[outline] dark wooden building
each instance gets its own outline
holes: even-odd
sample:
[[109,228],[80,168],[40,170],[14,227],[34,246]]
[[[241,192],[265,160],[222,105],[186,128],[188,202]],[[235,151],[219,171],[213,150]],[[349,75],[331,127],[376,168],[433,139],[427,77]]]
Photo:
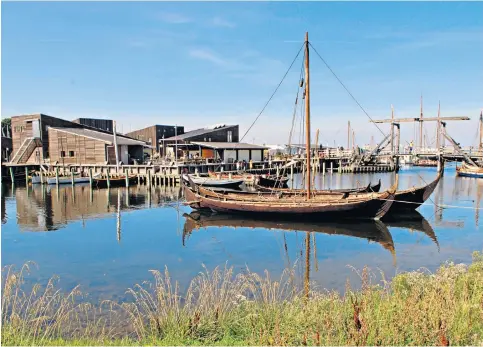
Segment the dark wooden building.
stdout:
[[27,115],[15,116],[11,118],[12,136],[12,142],[13,152],[11,156],[11,162],[17,164],[36,164],[40,163],[45,159],[49,157],[49,135],[47,129],[49,127],[74,127],[82,128],[82,125],[43,114],[33,114]]
[[10,156],[12,152],[12,140],[11,129],[11,125],[7,124],[2,124],[1,127],[1,163],[10,161]]
[[156,151],[159,152],[160,144],[160,140],[167,138],[170,138],[175,136],[184,134],[184,126],[160,125],[155,125],[142,129],[133,131],[125,134],[126,136],[143,141],[152,146],[156,146]]
[[191,131],[190,131],[183,134],[159,140],[161,147],[161,155],[165,156],[169,155],[167,147],[172,145],[179,144],[177,145],[189,144],[196,141],[201,142],[221,142],[230,143],[239,141],[239,125],[232,125],[218,124],[216,125]]
[[113,133],[113,120],[103,119],[83,118],[79,118],[74,120],[71,122],[75,123],[102,130]]
[[[64,164],[102,164],[108,162],[108,164],[115,164],[115,159],[114,136],[108,133],[86,128],[77,128],[49,127],[49,145],[50,159],[51,163],[57,162]],[[116,139],[117,141],[119,159],[124,164],[132,164],[135,159],[139,164],[143,159],[143,149],[145,142],[136,140],[122,135],[117,135]]]

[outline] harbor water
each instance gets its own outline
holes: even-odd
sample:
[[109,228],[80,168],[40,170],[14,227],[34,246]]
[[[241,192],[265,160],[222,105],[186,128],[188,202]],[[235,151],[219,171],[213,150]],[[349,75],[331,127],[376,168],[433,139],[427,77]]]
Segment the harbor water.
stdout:
[[[249,270],[261,273],[267,269],[273,277],[280,276],[284,269],[293,269],[298,279],[303,280],[306,260],[305,241],[308,236],[311,243],[310,264],[310,279],[314,286],[325,289],[343,291],[348,279],[355,288],[359,280],[357,272],[366,265],[376,272],[382,271],[388,280],[398,272],[426,268],[432,272],[443,262],[448,261],[470,263],[472,251],[483,251],[483,227],[479,217],[482,208],[483,180],[456,176],[454,165],[446,167],[443,177],[428,201],[413,214],[405,218],[375,222],[352,222],[345,220],[320,223],[306,223],[301,219],[292,222],[272,220],[258,220],[247,217],[219,215],[202,215],[183,205],[183,198],[179,187],[148,187],[143,185],[126,188],[96,189],[87,185],[17,186],[2,185],[2,266],[13,265],[18,269],[29,260],[34,263],[27,278],[28,283],[47,283],[53,274],[59,276],[58,286],[68,291],[78,284],[91,300],[111,299],[123,301],[126,297],[126,289],[151,278],[150,271],[168,269],[173,279],[185,287],[192,278],[206,267],[210,270],[217,266],[233,266],[236,272]],[[315,186],[326,188],[343,188],[375,184],[381,179],[381,191],[388,188],[394,181],[395,173],[339,174],[316,174]],[[399,189],[427,184],[436,177],[436,168],[403,168],[399,173]],[[295,187],[302,177],[297,174],[294,179]]]

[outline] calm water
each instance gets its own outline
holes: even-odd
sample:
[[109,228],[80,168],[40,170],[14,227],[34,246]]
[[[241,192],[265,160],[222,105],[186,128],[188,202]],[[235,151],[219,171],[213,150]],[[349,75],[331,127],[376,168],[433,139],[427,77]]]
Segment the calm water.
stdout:
[[[308,234],[312,241],[310,257],[311,263],[310,277],[319,287],[342,290],[348,277],[353,284],[357,284],[357,275],[348,265],[361,269],[364,265],[384,271],[388,278],[398,272],[425,267],[433,271],[445,260],[470,263],[472,251],[483,250],[483,229],[478,214],[483,194],[483,180],[456,177],[454,166],[450,166],[429,201],[415,214],[397,222],[361,222],[349,224],[345,221],[329,224],[305,224],[302,219],[294,223],[235,218],[221,215],[202,216],[181,203],[179,188],[159,187],[149,192],[145,186],[104,190],[92,189],[88,186],[33,187],[2,187],[2,265],[15,264],[18,268],[27,261],[33,261],[39,266],[28,280],[45,283],[53,274],[60,275],[59,286],[68,290],[78,284],[94,299],[123,299],[127,288],[145,280],[152,280],[148,270],[167,267],[174,278],[184,285],[206,265],[210,269],[227,263],[242,272],[247,266],[253,271],[261,272],[266,269],[277,276],[287,267],[295,268],[298,277],[303,278],[305,259],[305,239]],[[342,188],[382,180],[382,189],[386,188],[394,181],[394,175],[389,173],[353,175],[349,174],[318,175],[315,180],[317,187]],[[400,170],[399,189],[430,182],[436,175],[436,168]],[[449,207],[438,208],[433,203]]]

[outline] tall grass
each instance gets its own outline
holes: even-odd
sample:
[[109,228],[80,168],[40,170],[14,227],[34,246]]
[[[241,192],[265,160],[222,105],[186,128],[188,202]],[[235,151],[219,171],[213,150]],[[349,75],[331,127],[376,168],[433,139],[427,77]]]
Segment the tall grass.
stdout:
[[399,274],[390,281],[375,282],[373,273],[365,267],[360,274],[363,288],[353,291],[348,283],[345,293],[311,290],[308,297],[293,284],[293,273],[285,272],[275,281],[267,271],[263,276],[247,271],[234,275],[233,268],[225,267],[210,271],[206,269],[192,280],[187,290],[182,294],[177,283],[172,281],[169,272],[152,271],[154,282],[137,285],[127,291],[133,300],[118,304],[107,301],[94,305],[78,300],[83,296],[77,288],[67,294],[55,289],[55,277],[44,289],[37,285],[30,290],[25,290],[24,276],[33,264],[27,264],[17,272],[11,267],[4,268],[2,294],[2,345],[126,345],[135,344],[158,345],[432,345],[483,345],[483,255],[475,252],[473,263],[469,265],[445,263],[434,274],[423,270]]

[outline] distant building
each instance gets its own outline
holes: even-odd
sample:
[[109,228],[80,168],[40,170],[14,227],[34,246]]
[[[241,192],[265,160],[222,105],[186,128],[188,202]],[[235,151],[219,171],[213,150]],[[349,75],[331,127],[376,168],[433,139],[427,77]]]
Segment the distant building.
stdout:
[[143,141],[152,146],[156,146],[156,151],[159,152],[160,144],[160,140],[173,137],[184,134],[184,126],[160,125],[154,125],[149,127],[129,132],[124,135]]
[[160,151],[162,156],[171,155],[168,152],[168,147],[172,150],[174,145],[180,145],[189,144],[193,142],[223,142],[230,143],[239,141],[239,126],[237,125],[216,124],[216,125],[211,126],[195,130],[189,131],[180,135],[175,136],[162,139],[159,140],[160,144]]
[[[12,145],[13,151],[10,157],[10,164],[39,164],[50,158],[50,163],[60,159],[65,163],[83,164],[87,163],[116,162],[112,158],[111,149],[114,154],[112,127],[111,131],[96,129],[92,126],[53,117],[43,114],[25,115],[11,117]],[[120,160],[127,164],[129,158],[142,160],[144,142],[135,140],[122,135],[117,134]],[[131,148],[124,149],[122,145],[135,146]],[[54,141],[49,140],[52,133],[55,137]]]
[[83,118],[79,118],[74,120],[71,122],[83,125],[102,130],[107,131],[112,133],[113,131],[113,120],[103,119]]
[[[111,165],[116,163],[115,157],[114,136],[110,134],[92,129],[82,128],[49,127],[49,145],[50,159],[51,163],[57,162],[64,164],[103,164],[106,162]],[[136,140],[119,134],[116,138],[119,159],[124,164],[130,164],[135,160],[140,163],[143,159],[143,149],[145,142]]]

